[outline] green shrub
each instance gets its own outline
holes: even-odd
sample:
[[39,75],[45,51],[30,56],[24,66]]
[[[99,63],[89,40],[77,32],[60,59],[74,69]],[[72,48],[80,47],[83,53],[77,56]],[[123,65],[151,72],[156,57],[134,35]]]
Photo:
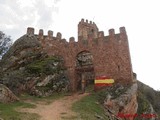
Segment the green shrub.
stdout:
[[[138,82],[138,90],[141,94],[138,96],[138,100],[144,99],[145,100],[146,98],[148,102],[151,103],[156,113],[160,114],[160,106],[159,102],[160,98],[160,91],[156,91],[152,88],[139,81]],[[137,102],[139,103],[142,101]],[[143,95],[143,99],[142,97]],[[144,98],[145,96],[145,99]]]
[[140,92],[138,92],[138,98],[137,96],[138,105],[138,109],[137,113],[141,114],[147,112],[151,112],[149,111],[150,105],[150,104],[143,94]]
[[[37,60],[28,65],[27,66],[27,70],[29,73],[41,75],[39,74],[45,74],[47,75],[59,72],[62,68],[61,63],[59,62],[61,62],[59,58],[57,57],[49,57],[41,60]],[[54,65],[57,63],[59,65]]]

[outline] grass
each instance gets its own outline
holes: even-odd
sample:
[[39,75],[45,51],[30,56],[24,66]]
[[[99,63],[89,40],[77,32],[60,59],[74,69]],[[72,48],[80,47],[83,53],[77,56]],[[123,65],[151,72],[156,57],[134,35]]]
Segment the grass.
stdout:
[[38,120],[39,116],[37,114],[25,113],[19,112],[15,110],[20,107],[25,108],[33,108],[37,106],[34,105],[29,103],[19,102],[13,102],[15,103],[4,104],[0,103],[0,117],[4,119],[5,120]]
[[35,103],[39,102],[43,102],[47,104],[51,104],[49,103],[53,102],[53,100],[56,100],[61,98],[65,96],[65,93],[54,93],[53,95],[46,97],[42,97],[32,96],[28,94],[25,93],[20,96],[19,97],[21,100],[26,101],[28,100]]
[[[105,115],[104,112],[104,110],[101,104],[100,100],[103,100],[103,98],[105,95],[104,91],[96,92],[96,93],[91,90],[93,90],[93,86],[89,87],[88,88],[86,91],[91,93],[90,95],[86,96],[73,104],[72,109],[74,111],[79,115],[75,116],[65,116],[66,113],[61,113],[62,115],[62,119],[67,120],[96,120],[99,119],[94,116],[96,115],[101,116],[104,120],[108,120]],[[4,119],[5,120],[39,120],[40,116],[39,116],[36,114],[28,113],[24,113],[16,111],[16,109],[21,108],[33,108],[37,106],[29,103],[21,102],[14,102],[16,103],[4,104],[0,103],[0,117]],[[53,95],[48,97],[39,97],[31,96],[27,94],[24,94],[19,97],[21,100],[22,101],[31,101],[31,103],[42,102],[48,104],[52,102],[65,96],[65,94],[59,94],[57,93]]]
[[[17,102],[6,104],[0,103],[0,118],[3,118],[5,120],[39,120],[40,116],[36,114],[32,113],[26,113],[17,111],[18,108],[34,108],[37,106],[33,104],[30,104],[33,103],[42,102],[44,102],[44,104],[49,104],[55,100],[59,99],[63,97],[64,97],[65,94],[59,94],[57,93],[53,95],[48,97],[41,97],[31,96],[27,94],[24,94],[20,96],[19,97],[21,101],[21,102]],[[23,102],[24,101],[31,101],[31,102],[31,103],[29,103],[27,102]]]
[[[101,104],[97,101],[102,98],[98,98],[102,95],[102,90],[101,92],[93,93],[83,98],[79,101],[75,102],[72,107],[73,111],[75,111],[77,114],[78,112],[78,114],[77,118],[74,117],[69,120],[79,120],[77,119],[84,120],[95,120],[99,119],[94,116],[96,115],[101,116],[103,119],[108,120],[105,115],[104,112],[104,110]],[[104,91],[103,94],[105,94]]]
[[69,116],[65,117],[67,116],[62,116],[61,119],[64,120],[81,120],[83,119],[78,119],[77,116]]

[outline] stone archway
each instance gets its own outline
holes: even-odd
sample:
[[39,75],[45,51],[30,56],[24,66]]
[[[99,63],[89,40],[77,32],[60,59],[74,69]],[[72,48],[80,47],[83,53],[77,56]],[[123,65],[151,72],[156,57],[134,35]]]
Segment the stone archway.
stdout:
[[77,84],[76,82],[77,86],[76,84],[77,88],[75,89],[80,90],[84,89],[82,87],[84,84],[86,88],[89,85],[94,83],[95,74],[94,70],[93,59],[93,55],[88,51],[83,51],[79,53],[78,53],[76,57],[76,74]]

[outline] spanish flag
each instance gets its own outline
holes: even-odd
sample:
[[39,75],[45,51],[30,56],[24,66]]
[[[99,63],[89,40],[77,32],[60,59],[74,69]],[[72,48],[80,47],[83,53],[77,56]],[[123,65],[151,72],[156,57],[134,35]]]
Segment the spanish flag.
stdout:
[[95,82],[94,80],[95,86],[109,86],[113,84],[114,83],[114,79],[108,78],[110,77],[102,76],[98,76],[100,77],[96,77]]

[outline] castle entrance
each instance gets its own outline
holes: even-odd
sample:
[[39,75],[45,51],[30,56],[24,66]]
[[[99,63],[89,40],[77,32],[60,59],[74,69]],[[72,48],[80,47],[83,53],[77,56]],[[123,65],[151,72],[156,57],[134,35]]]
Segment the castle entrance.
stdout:
[[92,84],[94,84],[94,81],[95,75],[93,61],[93,55],[88,51],[83,51],[79,53],[78,53],[76,57],[76,74],[77,78],[76,76],[77,84],[76,82],[77,86],[77,90],[82,90],[80,91],[84,92],[86,88],[87,87]]

